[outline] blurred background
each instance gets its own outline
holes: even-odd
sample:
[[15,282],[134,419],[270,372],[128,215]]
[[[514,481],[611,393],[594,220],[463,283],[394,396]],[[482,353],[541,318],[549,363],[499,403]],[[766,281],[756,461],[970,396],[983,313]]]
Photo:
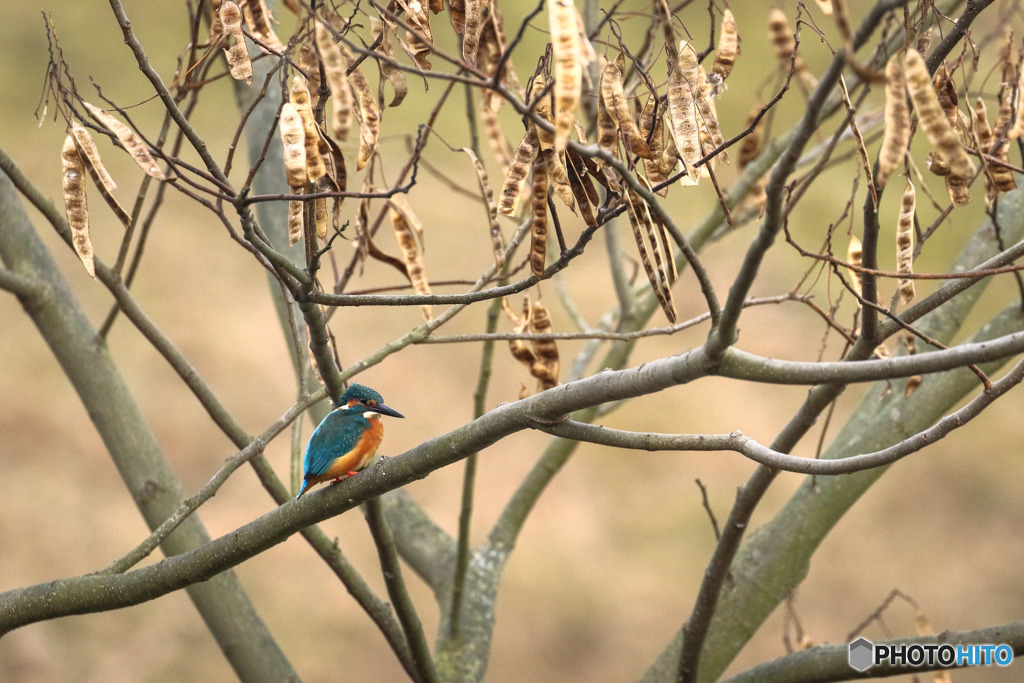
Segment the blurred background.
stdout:
[[[633,453],[583,445],[539,502],[504,573],[488,680],[627,680],[639,677],[688,616],[715,538],[695,480],[702,481],[720,521],[755,465],[734,453]],[[820,550],[791,606],[808,641],[841,643],[896,587],[913,598],[938,631],[976,628],[1022,618],[1024,598],[1018,570],[1024,562],[1020,392],[1000,400],[971,426],[893,467],[846,516]],[[148,532],[74,391],[16,299],[4,291],[0,306],[0,591],[97,570],[132,549]],[[236,419],[252,433],[259,433],[293,404],[297,389],[263,271],[211,215],[172,191],[151,236],[133,292],[145,310],[186,355]],[[105,3],[9,3],[0,27],[0,144],[38,188],[59,203],[63,120],[53,121],[53,103],[36,117],[49,52],[42,11],[49,13],[80,92],[95,102],[94,82],[154,134],[162,113]],[[0,638],[0,679],[13,681],[226,680],[233,674],[184,592],[132,608],[35,624]],[[299,674],[307,681],[402,679],[403,673],[376,629],[304,542],[297,536],[236,568],[242,583]],[[391,456],[469,421],[481,346],[474,343],[413,346],[360,376],[407,419],[389,422],[382,452]],[[235,450],[164,361],[122,316],[108,338],[112,354],[189,493],[201,488]],[[624,404],[603,423],[644,432],[743,432],[768,444],[800,404],[807,390],[709,379]],[[484,209],[424,171],[408,198],[426,226],[426,269],[433,279],[475,279],[491,259]],[[736,11],[743,51],[717,108],[726,139],[743,128],[751,107],[770,98],[778,84],[760,3],[743,3]],[[741,322],[740,348],[776,357],[812,360],[823,350],[825,327],[807,308],[794,303],[748,309]],[[481,453],[474,530],[480,540],[548,441],[544,435],[526,432]],[[420,322],[418,307],[377,310],[341,309],[331,319],[343,364],[351,364]],[[184,7],[132,0],[124,4],[154,66],[170,81],[188,32]],[[790,228],[815,250],[849,198],[855,161],[826,172],[795,212]],[[380,151],[389,181],[407,157],[407,147],[442,86],[410,78],[406,104],[384,111]],[[249,469],[241,469],[199,513],[210,534],[219,537],[274,507]],[[614,303],[601,233],[567,274],[566,287],[591,324]],[[33,210],[28,212],[95,326],[103,322],[112,299]],[[229,83],[209,88],[192,121],[221,160],[239,121]],[[407,488],[441,526],[455,533],[463,465],[456,463]],[[363,515],[357,510],[322,524],[380,595],[386,595]],[[917,270],[942,270],[983,216],[978,196],[944,226],[948,239],[929,241]],[[802,640],[781,607],[731,666],[732,673],[785,653],[785,639]],[[781,241],[772,251],[753,294],[768,297],[790,291],[809,266]],[[724,292],[754,230],[749,224],[712,245],[702,254],[718,287]],[[698,225],[716,201],[710,184],[672,189],[667,203],[685,232]],[[513,400],[533,381],[499,343],[487,406]],[[707,327],[640,342],[631,365],[684,351],[703,342]],[[97,255],[112,263],[122,231],[94,193],[92,231]],[[426,158],[457,184],[477,187],[467,158],[432,140]],[[141,177],[128,157],[101,141],[105,161],[120,186],[117,196],[130,205]],[[913,608],[899,600],[863,635],[877,639],[914,633]],[[966,336],[1018,294],[1009,278],[997,280],[960,337]],[[803,477],[783,473],[753,519],[757,527],[782,506]],[[544,30],[529,30],[515,60],[524,83],[548,39]],[[702,313],[700,293],[688,271],[674,290],[681,321]],[[457,101],[439,123],[438,132],[456,148],[467,144],[463,106]],[[431,640],[439,614],[429,590],[406,572]],[[802,94],[793,90],[776,109],[772,131],[785,131],[803,110]],[[455,335],[483,330],[486,304],[459,314],[442,332]],[[393,270],[371,262],[353,290],[398,284]],[[706,42],[708,13],[696,4],[679,15],[700,47]],[[953,674],[954,680],[1017,680],[1019,666]],[[829,51],[806,29],[803,48],[813,71],[828,62]],[[840,399],[826,444],[864,393],[853,387]],[[285,437],[270,445],[266,454],[286,481],[290,448]],[[572,329],[549,282],[541,287],[558,331]],[[503,3],[507,30],[514,31],[534,3]],[[514,146],[523,131],[513,112],[503,111],[504,130]],[[977,41],[994,30],[1000,17],[995,10],[974,28]],[[614,223],[628,257],[636,258],[626,222]],[[561,342],[563,377],[581,344]],[[824,280],[812,291],[826,309],[835,293]],[[559,210],[570,241],[583,223]],[[889,192],[881,211],[895,217],[899,193]],[[823,354],[835,359],[843,347],[831,336]],[[818,430],[796,452],[813,456]],[[289,35],[292,17],[279,9],[282,36]],[[501,186],[496,164],[486,155],[493,186]],[[381,248],[398,253],[387,232],[381,232]],[[345,263],[352,243],[340,242],[338,263]],[[444,16],[434,33],[451,38]],[[356,211],[352,201],[342,206],[343,220]],[[882,105],[877,91],[864,110]]]

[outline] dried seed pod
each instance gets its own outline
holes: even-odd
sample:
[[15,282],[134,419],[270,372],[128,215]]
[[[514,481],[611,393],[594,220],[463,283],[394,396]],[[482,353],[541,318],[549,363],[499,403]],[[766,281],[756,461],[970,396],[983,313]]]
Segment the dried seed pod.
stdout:
[[242,9],[246,22],[250,27],[252,34],[272,50],[279,54],[284,51],[284,46],[272,28],[272,16],[264,0],[246,0],[242,5]]
[[294,76],[290,91],[290,101],[301,119],[305,150],[305,166],[308,179],[314,182],[326,175],[326,167],[319,151],[319,134],[310,104],[310,97],[306,86],[301,76]]
[[[902,199],[898,217],[896,237],[897,259],[897,271],[899,275],[913,274],[914,226],[916,199],[913,183],[908,179]],[[907,304],[914,298],[915,292],[914,280],[909,278],[899,278],[898,283],[900,300],[903,304]]]
[[512,163],[513,155],[503,131],[497,111],[483,105],[480,112],[481,119],[485,136],[497,162],[500,166],[503,173],[507,172]]
[[614,62],[609,61],[603,69],[600,84],[601,98],[608,112],[614,121],[622,131],[628,148],[631,153],[646,159],[651,159],[652,155],[629,109],[624,93],[621,72]]
[[993,135],[991,126],[988,118],[986,105],[982,97],[978,97],[975,101],[973,108],[971,110],[972,122],[976,133],[979,150],[986,152],[990,151],[993,141]]
[[473,67],[477,66],[477,58],[480,38],[483,22],[484,0],[464,0],[462,15],[458,17],[462,30],[456,24],[457,15],[455,5],[451,5],[451,13],[452,23],[457,33],[463,35],[463,60]]
[[[848,270],[851,282],[849,282],[859,297],[862,291],[861,276],[859,270],[854,269],[861,267],[863,253],[862,242],[855,235],[851,235],[847,251],[846,262],[855,267]],[[858,308],[861,303],[858,300]]]
[[923,59],[916,50],[909,50],[904,62],[907,87],[919,119],[931,143],[941,155],[954,174],[962,178],[968,178],[974,175],[975,168],[960,144],[959,137],[950,125],[941,108]]
[[[502,298],[502,308],[514,325],[513,333],[521,334],[530,329],[532,321],[532,310],[529,297],[525,295],[523,303],[523,313],[522,317],[512,311],[506,299]],[[509,345],[511,356],[531,370],[537,359],[533,351],[523,339],[509,339]],[[521,398],[528,394],[524,388]]]
[[93,172],[94,179],[111,193],[116,189],[116,184],[103,164],[97,147],[88,130],[77,121],[72,121],[71,130],[80,154]]
[[597,141],[599,148],[608,152],[617,158],[619,145],[617,128],[613,117],[606,102],[603,97],[598,97],[598,103],[597,132],[598,132]]
[[531,195],[532,201],[531,241],[529,258],[532,272],[538,278],[543,276],[546,258],[547,232],[547,217],[548,178],[547,165],[543,152],[534,158]]
[[93,251],[89,230],[89,221],[86,190],[85,165],[79,153],[73,136],[69,133],[61,150],[62,166],[62,180],[65,210],[72,237],[72,244],[83,265],[91,277],[96,278]]
[[323,60],[323,66],[332,99],[331,131],[338,140],[343,141],[347,139],[351,127],[352,117],[353,99],[346,70],[346,63],[339,44],[334,42],[331,32],[321,23],[317,21],[315,35],[318,48]]
[[[407,217],[406,207],[401,206],[395,202],[393,197],[389,202],[389,216],[397,241],[402,253],[402,260],[405,265],[406,273],[416,294],[427,295],[431,293],[429,284],[421,251]],[[425,305],[421,307],[424,318],[429,321],[432,317],[432,306]]]
[[[403,71],[389,61],[395,59],[394,51],[390,40],[388,26],[385,22],[378,18],[371,18],[371,34],[376,38],[380,39],[378,50],[387,59],[377,60],[383,76],[392,84],[394,95],[388,107],[398,107],[408,94],[408,83]],[[351,108],[351,96],[349,105]]]
[[376,96],[365,76],[357,66],[353,68],[354,57],[344,44],[338,43],[338,47],[341,52],[343,63],[352,88],[355,92],[360,125],[360,142],[357,159],[357,170],[362,170],[373,156],[378,143],[380,131],[380,118]]
[[879,188],[884,187],[888,178],[896,168],[902,164],[908,147],[910,136],[910,123],[909,110],[906,100],[906,86],[899,55],[894,55],[889,61],[886,68],[886,95],[884,121],[885,129],[878,157],[878,172],[876,176],[876,183]]
[[223,27],[223,34],[229,36],[233,39],[232,45],[225,50],[230,76],[236,80],[244,80],[247,85],[252,85],[252,67],[241,26],[242,17],[238,6],[230,0],[223,0],[220,9],[220,16]]
[[168,179],[156,163],[145,144],[135,133],[131,128],[101,109],[84,101],[83,104],[97,120],[105,125],[112,131],[140,168],[154,179],[163,181]]
[[[530,366],[531,374],[538,379],[539,390],[546,390],[558,385],[558,377],[560,364],[559,353],[555,339],[539,339],[533,341],[533,351],[536,361]],[[531,321],[531,332],[538,334],[551,334],[552,330],[551,318],[544,304],[539,300],[533,303]]]
[[552,187],[559,198],[569,209],[575,213],[575,203],[566,168],[559,156],[552,150],[541,152],[547,167],[548,174]]
[[[661,264],[658,244],[654,239],[649,210],[641,198],[631,190],[627,190],[626,195],[627,213],[638,249],[642,264],[656,298],[669,321],[674,323],[677,318],[671,291],[667,281],[667,276]],[[645,234],[650,244],[658,266],[657,270],[652,263],[645,241]]]
[[[667,180],[668,175],[662,173],[661,161],[665,146],[663,129],[664,120],[663,111],[656,112],[658,100],[657,95],[653,93],[649,96],[639,117],[638,126],[641,137],[647,142],[652,159],[644,159],[643,163],[646,177],[652,186],[657,185]],[[659,195],[666,196],[669,188],[665,187],[658,191]]]
[[[695,102],[698,112],[698,123],[702,154],[711,152],[724,144],[724,140],[719,127],[714,102],[708,95],[710,91],[704,70],[698,65],[699,86],[695,94]],[[720,159],[725,163],[729,163],[728,153],[724,149],[707,161],[713,165],[716,160]]]
[[210,11],[210,25],[209,44],[213,45],[223,34],[223,23],[220,16],[220,7],[223,0],[211,0],[208,4]]
[[461,150],[468,155],[473,164],[484,201],[488,211],[488,217],[490,228],[490,233],[496,269],[501,270],[505,264],[504,244],[500,225],[498,221],[498,209],[494,199],[494,194],[485,169],[480,160],[472,149],[465,147]]
[[[530,101],[536,114],[545,121],[554,126],[550,90],[546,92],[547,83],[543,77],[539,75],[534,80],[530,93]],[[541,150],[554,149],[554,134],[538,126],[537,133]]]
[[571,152],[566,154],[566,167],[570,188],[574,196],[582,218],[587,226],[596,228],[597,222],[592,210],[586,184],[589,179],[586,175],[586,168],[582,160],[575,160]]
[[794,54],[796,47],[795,37],[789,25],[787,16],[781,9],[775,8],[769,13],[768,26],[769,39],[773,46],[774,51],[782,69],[787,71],[792,67],[795,73],[799,73],[806,68],[801,57]]
[[[288,228],[289,244],[292,245],[303,239],[304,233],[304,223],[303,216],[304,202],[300,200],[290,200],[288,204]],[[293,194],[302,194],[305,190],[304,186],[296,188],[292,188]]]
[[695,104],[699,75],[696,54],[688,43],[681,41],[678,57],[668,82],[668,109],[670,121],[670,131],[676,147],[691,179],[695,182],[698,177],[695,164],[701,157],[697,111]]
[[459,36],[464,36],[466,31],[467,12],[466,7],[466,0],[449,0],[448,4],[449,8],[450,21],[453,28]]
[[[405,23],[407,28],[404,34],[404,40],[400,40],[401,47],[413,60],[419,70],[426,71],[431,69],[432,65],[426,58],[433,46],[433,38],[429,23],[429,16],[419,0],[396,0],[397,4],[405,13]],[[396,4],[392,2],[392,7]],[[385,21],[389,20],[385,16]]]
[[[1009,142],[1004,136],[1000,136],[989,127],[984,100],[980,96],[976,101],[973,112],[975,127],[978,132],[980,149],[986,152],[999,161],[1008,162],[1008,154]],[[988,163],[987,184],[991,175],[991,185],[987,193],[990,199],[999,193],[1007,192],[1016,189],[1016,184],[1013,172],[1004,165],[997,163]]]
[[951,127],[956,131],[958,124],[958,97],[955,84],[952,79],[944,62],[939,64],[932,79],[938,102]]
[[298,64],[306,80],[307,88],[310,92],[311,102],[311,108],[315,111],[319,103],[321,80],[320,73],[321,69],[320,58],[316,49],[307,44],[301,44],[299,48]]
[[103,164],[94,141],[86,128],[76,121],[72,121],[71,133],[74,138],[79,153],[89,173],[97,184],[97,188],[104,200],[122,225],[127,228],[131,225],[132,219],[113,194],[116,185]]
[[516,210],[525,180],[538,153],[539,145],[535,127],[531,125],[519,145],[507,172],[502,188],[499,212],[506,215],[514,215]]
[[292,190],[304,189],[306,182],[306,152],[304,131],[302,118],[296,106],[291,102],[285,102],[282,106],[279,122],[279,130],[284,152],[284,161],[287,183]]
[[[327,198],[322,197],[314,199],[314,209],[315,231],[316,235],[319,240],[325,240],[327,235],[327,228],[329,219],[327,207]],[[322,191],[327,188],[319,187],[314,188],[317,192]]]
[[733,12],[726,7],[723,12],[716,55],[710,78],[712,85],[712,93],[716,95],[722,92],[725,88],[724,82],[732,71],[736,58],[740,53],[740,41]]
[[576,18],[576,11],[573,0],[548,0],[552,51],[554,59],[554,88],[555,112],[554,116],[555,134],[554,146],[556,153],[564,150],[572,130],[575,118],[574,114],[580,99],[582,84],[582,66],[583,58]]
[[953,206],[956,207],[964,206],[970,202],[969,178],[955,174],[952,171],[944,177],[948,195]]
[[908,399],[919,387],[923,381],[923,375],[915,375],[908,378],[905,388],[904,395],[904,399]]

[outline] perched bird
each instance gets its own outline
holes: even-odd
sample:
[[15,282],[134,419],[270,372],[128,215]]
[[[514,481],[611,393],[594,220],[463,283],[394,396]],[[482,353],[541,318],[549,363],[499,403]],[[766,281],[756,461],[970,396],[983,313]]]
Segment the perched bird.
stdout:
[[378,392],[359,384],[352,384],[341,398],[339,407],[327,415],[314,431],[309,440],[305,455],[305,470],[303,486],[297,497],[301,497],[307,490],[316,484],[334,479],[335,483],[352,475],[370,464],[383,437],[383,428],[379,415],[386,415],[401,418],[405,416],[383,404],[383,399]]

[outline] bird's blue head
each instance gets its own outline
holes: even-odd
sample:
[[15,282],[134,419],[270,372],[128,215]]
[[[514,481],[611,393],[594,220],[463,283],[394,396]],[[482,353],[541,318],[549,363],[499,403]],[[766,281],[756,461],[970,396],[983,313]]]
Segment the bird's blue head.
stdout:
[[363,385],[352,383],[338,401],[339,408],[346,407],[354,413],[362,414],[368,412],[373,412],[394,417],[403,418],[404,416],[393,409],[384,405],[382,397],[377,391]]

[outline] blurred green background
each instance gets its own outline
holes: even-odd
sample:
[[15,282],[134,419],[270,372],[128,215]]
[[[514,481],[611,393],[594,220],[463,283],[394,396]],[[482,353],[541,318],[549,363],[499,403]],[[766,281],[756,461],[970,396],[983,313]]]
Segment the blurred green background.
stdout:
[[[703,482],[720,521],[754,465],[735,453],[631,453],[583,445],[541,500],[505,570],[488,680],[626,680],[638,678],[688,615],[714,540],[695,479]],[[1018,619],[1024,614],[1019,568],[1024,563],[1020,394],[1000,400],[973,425],[894,467],[845,518],[819,552],[793,604],[804,632],[814,642],[841,642],[896,587],[914,598],[937,630],[973,628]],[[146,530],[76,395],[13,295],[0,294],[0,591],[100,569],[144,539]],[[263,272],[212,216],[172,191],[155,226],[133,292],[146,311],[182,350],[240,423],[257,434],[292,405],[296,389]],[[152,96],[105,2],[55,4],[9,3],[0,26],[0,143],[43,192],[60,202],[60,150],[65,122],[53,123],[53,102],[40,126],[34,115],[49,54],[41,11],[49,12],[81,94],[97,103],[90,79],[123,106]],[[13,681],[226,680],[232,673],[183,592],[108,614],[70,617],[22,628],[0,639],[0,679]],[[395,680],[403,675],[380,635],[301,539],[293,538],[236,569],[259,611],[304,680]],[[470,419],[479,344],[414,346],[359,377],[408,418],[390,422],[382,452],[392,456]],[[112,353],[188,491],[198,490],[234,450],[176,376],[123,317],[110,335]],[[730,432],[738,429],[768,444],[801,402],[806,390],[709,379],[629,403],[605,419],[609,426],[650,431]],[[423,171],[409,198],[426,226],[426,265],[433,279],[475,279],[491,258],[483,208]],[[717,106],[726,138],[741,129],[752,106],[774,93],[774,69],[760,3],[734,3],[744,51]],[[791,304],[747,310],[741,323],[740,348],[777,357],[813,360],[822,346],[823,324],[805,308]],[[548,440],[530,432],[503,441],[481,454],[475,533],[480,539]],[[343,364],[351,364],[419,322],[418,307],[338,311],[331,323]],[[124,4],[154,66],[170,81],[188,32],[183,6],[135,1]],[[791,226],[806,247],[817,248],[829,223],[840,218],[856,166],[851,161],[824,174],[794,215]],[[409,77],[410,95],[399,110],[385,110],[380,150],[389,181],[405,161],[407,144],[443,86]],[[273,507],[252,473],[243,468],[200,512],[211,535],[223,535]],[[592,324],[613,302],[601,234],[567,275],[567,287]],[[36,213],[29,213],[94,324],[101,323],[112,301]],[[228,82],[208,88],[192,122],[222,160],[238,121]],[[456,464],[408,488],[441,526],[455,533],[462,468]],[[385,594],[370,537],[358,511],[322,524],[381,595]],[[940,270],[983,215],[978,192],[974,204],[957,212],[923,254],[918,270]],[[781,243],[772,251],[753,294],[762,296],[786,293],[809,266]],[[725,292],[753,230],[748,225],[709,247],[704,254],[716,285]],[[784,653],[785,609],[778,610],[734,663],[733,672]],[[685,232],[702,220],[716,199],[709,184],[696,189],[674,188],[668,204]],[[488,406],[515,399],[530,379],[499,344]],[[669,338],[655,337],[638,345],[633,364],[686,350],[701,342],[708,329],[701,327]],[[122,231],[93,192],[93,237],[98,256],[112,263]],[[141,177],[128,157],[100,141],[123,204],[130,204]],[[476,188],[468,160],[432,139],[426,157],[463,187]],[[875,638],[913,634],[913,610],[899,601],[886,614],[887,632],[874,625],[863,634]],[[468,144],[461,93],[454,97],[438,131],[455,147]],[[781,506],[802,477],[784,473],[755,514],[755,528]],[[965,334],[1017,294],[1012,280],[997,280]],[[688,272],[674,290],[681,320],[700,314],[702,299]],[[514,59],[524,83],[548,37],[532,29]],[[484,327],[485,304],[460,314],[442,333],[475,333]],[[428,590],[414,577],[409,581],[431,639],[438,613]],[[707,39],[707,12],[695,5],[680,15],[699,46]],[[774,131],[785,130],[804,107],[794,89],[775,113]],[[129,111],[148,133],[156,135],[160,104],[150,100]],[[397,284],[395,273],[373,262],[355,288]],[[954,680],[1017,680],[1015,668],[954,674]],[[814,70],[827,62],[827,49],[805,30],[805,55]],[[266,453],[284,479],[289,456],[288,439],[278,439]],[[839,401],[830,436],[863,394],[852,388]],[[548,282],[542,288],[558,330],[571,329]],[[506,26],[515,28],[533,3],[504,3]],[[839,290],[823,280],[813,291],[824,308]],[[523,130],[508,110],[502,120],[513,146]],[[570,240],[580,233],[581,222],[560,210]],[[627,225],[617,222],[624,251],[635,259]],[[450,45],[450,27],[437,16],[434,32]],[[889,192],[882,209],[894,218],[899,193]],[[561,343],[564,369],[581,344]],[[796,452],[812,456],[817,431]],[[398,250],[385,230],[378,242],[394,254]],[[825,354],[833,359],[842,349],[833,337]],[[501,177],[485,148],[494,186]],[[995,27],[995,13],[974,35]],[[292,20],[281,10],[283,37]],[[337,246],[345,264],[351,243]],[[876,92],[865,107],[881,106]]]

